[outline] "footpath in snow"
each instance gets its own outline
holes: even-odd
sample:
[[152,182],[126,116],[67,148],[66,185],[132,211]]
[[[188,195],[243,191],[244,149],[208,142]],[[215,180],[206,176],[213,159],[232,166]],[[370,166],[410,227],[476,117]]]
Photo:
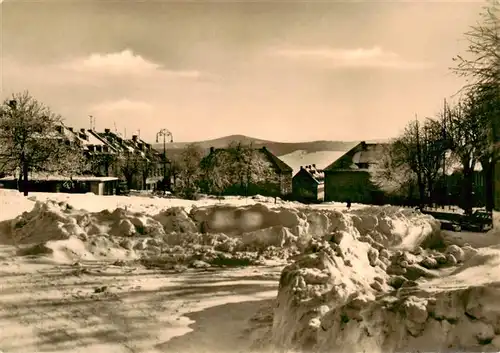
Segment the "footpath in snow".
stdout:
[[35,194],[27,199],[13,191],[0,190],[0,204],[5,210],[0,221],[1,270],[0,317],[0,350],[7,352],[47,351],[56,352],[274,352],[279,351],[298,352],[497,351],[500,347],[500,325],[498,285],[500,254],[496,234],[478,235],[443,233],[435,219],[412,210],[389,206],[377,207],[358,206],[348,212],[339,203],[311,207],[263,198],[192,201],[138,197],[102,197],[93,195]]

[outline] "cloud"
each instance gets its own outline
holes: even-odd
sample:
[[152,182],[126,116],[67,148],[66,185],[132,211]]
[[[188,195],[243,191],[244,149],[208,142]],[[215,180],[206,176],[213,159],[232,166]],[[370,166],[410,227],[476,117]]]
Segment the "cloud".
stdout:
[[122,99],[118,100],[112,101],[107,101],[96,104],[90,107],[90,111],[94,113],[103,114],[111,114],[119,113],[117,114],[127,113],[146,112],[150,112],[154,109],[152,105],[148,103],[140,101],[136,101],[127,99]]
[[181,70],[177,71],[164,69],[160,64],[148,60],[128,49],[114,53],[94,53],[86,57],[74,59],[61,65],[63,69],[69,70],[77,73],[94,74],[105,76],[147,76],[158,75],[183,78],[197,79],[203,76],[201,72],[194,70]]
[[105,100],[100,102],[87,105],[85,111],[96,118],[96,128],[102,130],[106,128],[112,128],[114,124],[119,127],[137,128],[138,129],[146,123],[149,127],[156,122],[157,110],[154,105],[144,101],[125,98],[115,100]]
[[321,48],[309,48],[279,49],[271,50],[270,53],[273,56],[294,60],[314,62],[319,63],[320,65],[332,68],[379,68],[402,69],[422,69],[431,66],[429,63],[405,60],[401,56],[394,52],[386,51],[376,46],[371,48],[343,49],[335,49],[323,47]]

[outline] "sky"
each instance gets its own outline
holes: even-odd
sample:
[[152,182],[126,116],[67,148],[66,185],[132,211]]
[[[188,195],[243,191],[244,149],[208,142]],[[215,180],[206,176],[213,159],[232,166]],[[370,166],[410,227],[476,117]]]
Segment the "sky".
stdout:
[[66,125],[78,128],[90,128],[90,114],[94,117],[97,131],[109,128],[129,136],[140,133],[141,138],[152,142],[159,130],[165,128],[171,131],[175,141],[196,141],[236,134],[277,141],[341,140],[383,139],[397,136],[410,119],[435,116],[443,104],[443,98],[453,96],[465,82],[449,70],[454,56],[464,52],[467,44],[463,35],[479,18],[482,2],[381,1],[249,0],[239,1],[97,0],[3,0],[0,5],[1,25],[1,99],[26,90],[64,118]]

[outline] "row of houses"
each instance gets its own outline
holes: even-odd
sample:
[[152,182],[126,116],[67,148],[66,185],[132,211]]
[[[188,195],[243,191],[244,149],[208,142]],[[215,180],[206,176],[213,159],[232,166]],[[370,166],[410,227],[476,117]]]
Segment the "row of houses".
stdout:
[[[169,162],[164,155],[156,150],[148,143],[143,140],[137,135],[133,135],[131,139],[127,139],[109,129],[100,132],[93,129],[77,129],[61,125],[56,127],[56,133],[61,140],[75,142],[80,148],[87,161],[87,170],[81,175],[71,177],[36,173],[30,173],[29,177],[30,181],[29,186],[30,191],[59,192],[91,192],[101,195],[117,194],[121,184],[126,184],[128,189],[150,190],[158,187],[167,173],[165,169]],[[5,188],[17,188],[17,182],[16,175],[1,177],[0,182]]]
[[[267,161],[268,175],[267,180],[262,187],[255,186],[248,194],[258,193],[265,196],[277,196],[288,199],[292,199],[304,202],[343,201],[349,200],[362,203],[383,203],[383,193],[372,183],[370,173],[373,164],[377,163],[385,150],[385,144],[368,144],[364,142],[359,142],[343,154],[339,154],[337,159],[333,160],[326,168],[320,169],[314,164],[302,166],[294,175],[294,169],[263,146],[259,150],[261,158]],[[206,159],[212,158],[216,153],[221,153],[223,149],[211,149]]]
[[[282,160],[265,148],[260,149],[262,153],[262,157],[268,160],[269,175],[273,175],[265,188],[254,189],[253,192],[268,196],[278,196],[306,203],[328,202],[332,201],[345,202],[349,200],[356,203],[373,204],[382,204],[392,202],[399,202],[404,200],[396,200],[382,191],[374,182],[372,176],[374,168],[383,157],[387,150],[388,143],[369,143],[362,141],[352,145],[352,148],[342,153],[336,154],[334,158],[327,166],[322,168],[314,164],[300,166],[299,170],[295,171]],[[449,173],[444,180],[446,184],[443,189],[446,194],[441,201],[454,204],[460,204],[461,197],[462,173],[458,170]],[[474,200],[476,207],[484,206],[486,197],[484,185],[485,181],[484,174],[477,169],[474,173]],[[433,195],[434,199],[439,199],[439,195]],[[218,153],[213,149],[211,153]],[[438,187],[435,192],[440,192]]]

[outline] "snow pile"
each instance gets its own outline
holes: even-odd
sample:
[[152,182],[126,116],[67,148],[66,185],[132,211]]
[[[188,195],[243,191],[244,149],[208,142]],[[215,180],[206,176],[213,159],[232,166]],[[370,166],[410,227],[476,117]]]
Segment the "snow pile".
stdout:
[[65,202],[48,201],[44,202],[37,201],[33,209],[13,219],[0,223],[1,242],[18,246],[22,255],[49,255],[60,261],[73,261],[81,259],[135,259],[142,258],[146,264],[173,264],[197,262],[198,266],[204,266],[200,261],[216,264],[243,264],[260,263],[267,258],[276,259],[285,259],[291,254],[296,254],[295,245],[298,236],[291,233],[282,223],[291,227],[306,221],[297,216],[298,212],[285,209],[273,211],[260,204],[240,207],[219,205],[192,209],[189,214],[183,207],[167,208],[155,215],[118,208],[112,211],[89,212],[75,209]]
[[[355,223],[367,239],[371,237],[383,243],[395,233],[402,239],[409,233],[413,220],[408,219],[409,215],[395,208],[387,208],[382,211],[359,210],[349,215],[333,210],[284,207],[269,207],[260,203],[243,206],[220,205],[164,208],[159,213],[137,212],[124,208],[117,208],[112,211],[105,209],[99,212],[91,212],[75,209],[68,202],[36,201],[34,208],[12,220],[0,223],[1,242],[19,246],[21,254],[50,256],[60,261],[74,261],[82,259],[115,259],[126,260],[141,259],[144,264],[155,266],[168,266],[176,264],[192,264],[196,262],[195,266],[261,264],[267,260],[286,260],[306,249],[319,239],[327,239],[335,230],[341,233],[348,230],[348,224]],[[422,227],[427,231],[418,234],[428,234],[429,229]]]
[[344,218],[337,228],[321,239],[313,240],[303,254],[283,270],[272,328],[272,340],[276,347],[301,351],[333,352],[462,351],[498,351],[500,347],[500,319],[499,290],[500,246],[477,250],[468,245],[461,247],[452,244],[446,247],[439,241],[438,223],[427,216],[393,207],[372,207],[354,212],[350,218]]

